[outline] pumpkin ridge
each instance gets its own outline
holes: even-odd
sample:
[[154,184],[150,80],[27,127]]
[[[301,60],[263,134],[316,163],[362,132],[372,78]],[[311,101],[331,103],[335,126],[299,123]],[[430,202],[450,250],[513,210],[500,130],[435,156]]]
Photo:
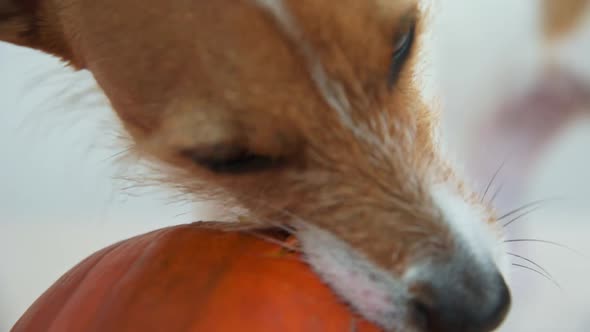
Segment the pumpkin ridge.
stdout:
[[[120,247],[123,242],[118,242],[105,249],[101,254],[99,258],[90,266],[84,272],[81,277],[80,280],[75,287],[69,291],[69,294],[73,294],[77,292],[84,284],[87,279],[88,275],[104,260],[106,256]],[[69,296],[51,320],[49,326],[53,326],[56,320],[62,315],[64,310],[72,300],[72,296]],[[82,266],[93,256],[91,256],[75,266]],[[59,284],[67,278],[67,274],[57,282]]]
[[[70,270],[56,280],[53,287],[44,291],[38,299],[34,301],[31,307],[37,310],[25,312],[21,318],[16,322],[10,331],[17,332],[23,329],[27,329],[31,325],[35,325],[35,322],[39,319],[39,315],[47,316],[38,310],[44,299],[56,292],[56,288],[63,287],[66,282],[71,280],[81,268],[85,268],[79,276],[78,281],[72,289],[67,290],[68,295],[70,295],[79,289],[89,273],[103,258],[107,254],[116,248],[118,243],[97,251],[95,255],[89,256],[73,266]],[[52,326],[59,315],[61,315],[63,310],[71,299],[71,296],[62,296],[65,300],[51,318],[46,322],[47,326]],[[90,261],[94,263],[92,265],[88,265]]]
[[[236,231],[226,232],[209,229],[195,225],[180,225],[131,238],[97,252],[69,271],[43,295],[25,314],[19,327],[11,332],[39,332],[43,331],[62,332],[164,332],[168,331],[189,332],[217,332],[228,331],[285,332],[316,331],[328,332],[349,331],[353,326],[356,331],[374,332],[382,330],[352,313],[317,276],[304,260],[290,258],[282,253],[280,244],[265,241],[257,237]],[[61,302],[68,303],[62,308],[58,308]],[[59,309],[59,317],[51,320]]]
[[[251,243],[244,238],[240,237],[240,241],[232,246],[232,251],[229,253],[224,255],[223,263],[214,271],[209,273],[209,277],[207,283],[201,288],[208,290],[203,293],[200,298],[207,302],[213,292],[218,289],[218,286],[224,282],[228,277],[226,272],[235,266],[235,260],[226,259],[229,258],[235,259],[236,258],[243,257],[247,252],[246,248],[250,247]],[[187,331],[193,331],[196,324],[192,323],[187,325]],[[202,310],[195,310],[198,314],[194,316],[199,318],[202,314]],[[236,250],[241,254],[235,255],[234,250]],[[225,234],[230,234],[235,238],[235,234],[227,233]],[[201,321],[198,319],[193,319],[193,321]],[[224,275],[224,278],[219,278]],[[250,238],[246,239],[250,240]]]
[[[147,244],[142,247],[136,257],[132,262],[132,265],[127,268],[121,277],[116,280],[111,287],[114,290],[109,293],[108,297],[102,301],[102,304],[94,319],[100,322],[105,315],[105,310],[109,310],[110,304],[116,301],[115,297],[120,293],[115,290],[122,288],[121,283],[126,280],[133,270],[138,270],[140,263],[145,262],[146,256],[160,245],[159,240],[182,228],[182,226],[176,226],[178,227],[169,228],[162,230],[155,231],[145,234],[149,237],[152,237]],[[105,332],[100,330],[96,332]]]

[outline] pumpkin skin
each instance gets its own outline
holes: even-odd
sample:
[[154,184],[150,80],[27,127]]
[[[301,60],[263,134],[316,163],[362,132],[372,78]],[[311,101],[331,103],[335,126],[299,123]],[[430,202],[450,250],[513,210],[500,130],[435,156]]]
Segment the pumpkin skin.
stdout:
[[299,256],[260,238],[239,232],[223,231],[196,223],[163,229],[123,241],[93,254],[65,274],[34,303],[13,327],[12,332],[105,332],[167,331],[174,332],[231,332],[235,331],[254,332],[341,332],[345,331],[376,332],[378,328],[355,315],[348,306],[342,303]]

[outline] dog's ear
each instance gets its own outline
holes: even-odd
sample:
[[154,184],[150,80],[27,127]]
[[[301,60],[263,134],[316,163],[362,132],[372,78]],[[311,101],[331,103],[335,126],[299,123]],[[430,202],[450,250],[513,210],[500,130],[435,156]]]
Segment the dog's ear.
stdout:
[[50,8],[57,8],[52,0],[0,0],[0,41],[6,42],[43,51],[60,57],[68,61],[72,60],[70,48],[64,37],[58,18],[60,13],[52,13]]
[[37,21],[38,2],[34,1],[4,0],[0,0],[0,40],[23,46],[32,47],[37,47],[38,40]]

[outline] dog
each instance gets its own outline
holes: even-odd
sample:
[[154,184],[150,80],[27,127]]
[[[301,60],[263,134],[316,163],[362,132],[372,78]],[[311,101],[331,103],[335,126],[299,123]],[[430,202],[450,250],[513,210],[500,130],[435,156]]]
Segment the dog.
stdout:
[[389,331],[426,332],[452,331],[483,332],[495,330],[505,318],[512,302],[506,280],[508,267],[502,231],[495,208],[482,195],[471,190],[439,144],[436,111],[422,99],[417,71],[422,38],[428,25],[426,11],[416,0],[342,0],[337,3],[317,0],[140,0],[0,0],[0,40],[52,54],[76,69],[91,71],[133,142],[135,152],[166,167],[165,180],[195,197],[210,196],[245,211],[238,226],[242,228],[279,227],[295,234],[310,266],[346,301],[362,315]]

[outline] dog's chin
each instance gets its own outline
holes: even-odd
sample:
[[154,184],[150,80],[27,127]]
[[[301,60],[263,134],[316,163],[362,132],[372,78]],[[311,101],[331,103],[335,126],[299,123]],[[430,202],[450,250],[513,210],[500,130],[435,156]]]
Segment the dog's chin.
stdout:
[[364,318],[382,327],[385,331],[400,332],[458,332],[462,330],[488,332],[496,328],[504,319],[510,307],[511,297],[505,280],[492,258],[486,256],[478,257],[468,250],[457,251],[448,261],[438,262],[427,259],[415,262],[405,267],[400,276],[374,264],[358,251],[328,232],[313,226],[298,227],[297,235],[306,260],[322,279],[346,302]]
[[317,273],[335,292],[344,301],[365,318],[375,323],[389,331],[404,331],[427,332],[407,320],[406,299],[406,288],[401,281],[396,281],[388,274],[375,266],[346,244],[327,232],[307,224],[298,231],[298,237],[306,259],[309,264]]

